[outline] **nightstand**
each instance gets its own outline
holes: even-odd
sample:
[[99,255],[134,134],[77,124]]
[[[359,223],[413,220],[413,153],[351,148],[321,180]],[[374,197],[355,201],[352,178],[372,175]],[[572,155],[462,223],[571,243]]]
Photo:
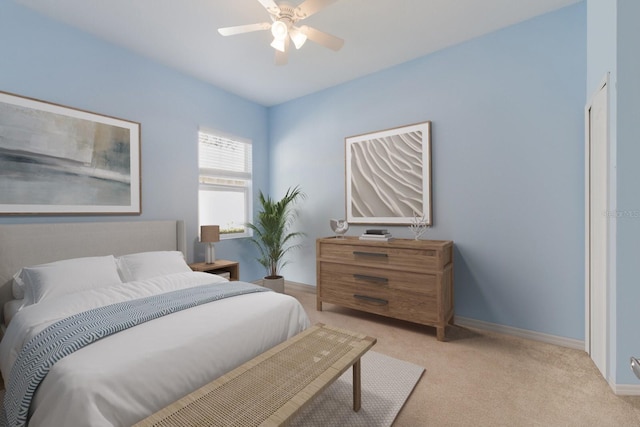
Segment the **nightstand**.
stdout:
[[202,262],[189,264],[189,267],[194,271],[198,271],[216,274],[227,272],[230,274],[230,281],[239,281],[239,262],[232,261],[226,260],[217,260],[213,263],[209,264]]

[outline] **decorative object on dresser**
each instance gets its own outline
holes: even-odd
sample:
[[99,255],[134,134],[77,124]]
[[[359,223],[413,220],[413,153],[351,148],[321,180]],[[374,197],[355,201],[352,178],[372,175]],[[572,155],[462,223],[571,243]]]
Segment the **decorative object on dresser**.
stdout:
[[424,215],[420,217],[415,211],[414,213],[414,217],[411,224],[409,226],[410,231],[414,234],[414,239],[417,240],[427,231],[430,226],[427,221]]
[[415,211],[425,216],[428,223],[432,223],[431,170],[431,121],[345,138],[346,162],[346,219],[352,224],[409,224]]
[[305,235],[301,232],[289,232],[289,228],[296,216],[294,206],[297,201],[306,197],[298,186],[288,189],[282,199],[275,201],[269,196],[265,196],[260,190],[259,199],[261,207],[255,223],[248,223],[247,227],[253,231],[253,236],[250,240],[259,250],[258,262],[266,268],[267,275],[263,278],[263,285],[279,293],[284,293],[284,277],[278,272],[286,264],[285,255],[290,251],[297,248],[301,245],[291,243],[297,238]]
[[210,264],[215,262],[215,250],[214,243],[220,241],[220,229],[218,225],[202,225],[201,228],[201,234],[200,241],[207,244],[205,256],[205,263]]
[[338,238],[342,237],[348,230],[349,229],[349,225],[347,221],[342,219],[339,220],[335,219],[331,219],[330,222],[330,226],[332,230],[335,234],[336,236],[334,237]]
[[193,271],[198,271],[210,273],[220,275],[232,281],[239,281],[239,262],[227,260],[217,260],[212,263],[208,263],[204,262],[188,264]]
[[322,238],[316,240],[317,284],[317,310],[321,311],[324,302],[435,327],[438,340],[444,341],[446,324],[453,322],[454,310],[453,269],[453,241],[398,239],[389,242],[381,241],[361,240],[355,237],[345,237],[344,239]]
[[393,240],[393,235],[387,231],[389,230],[383,229],[368,229],[358,238],[361,240],[385,241]]

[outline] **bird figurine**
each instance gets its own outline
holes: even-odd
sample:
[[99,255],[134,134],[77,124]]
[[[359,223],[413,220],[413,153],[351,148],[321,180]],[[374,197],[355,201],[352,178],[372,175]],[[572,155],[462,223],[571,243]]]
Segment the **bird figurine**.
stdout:
[[349,225],[347,221],[342,219],[338,220],[334,219],[330,219],[330,224],[331,228],[336,235],[336,238],[341,238],[346,233],[349,228]]

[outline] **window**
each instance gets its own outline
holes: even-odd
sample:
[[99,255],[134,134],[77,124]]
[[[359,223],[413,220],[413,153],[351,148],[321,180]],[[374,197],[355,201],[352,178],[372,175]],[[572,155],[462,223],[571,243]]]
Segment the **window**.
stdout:
[[200,129],[199,134],[199,225],[220,225],[221,239],[249,236],[248,231],[244,225],[252,219],[251,203],[252,195],[251,185],[252,181],[252,147],[250,141],[240,138],[222,134],[218,132]]

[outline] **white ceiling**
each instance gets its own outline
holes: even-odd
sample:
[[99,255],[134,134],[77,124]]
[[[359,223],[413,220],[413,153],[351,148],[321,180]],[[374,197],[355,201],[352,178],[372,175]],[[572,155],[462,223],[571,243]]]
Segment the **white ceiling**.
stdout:
[[[269,21],[269,16],[258,0],[13,0],[35,10],[108,41],[265,106],[275,105],[387,68],[530,18],[581,1],[573,0],[340,0],[305,20],[305,24],[344,39],[346,45],[337,53],[309,41],[300,50],[291,49],[288,64],[280,67],[274,64],[274,50],[269,45],[272,38],[269,30],[227,37],[218,34],[217,28]],[[303,0],[289,0],[296,7]]]

